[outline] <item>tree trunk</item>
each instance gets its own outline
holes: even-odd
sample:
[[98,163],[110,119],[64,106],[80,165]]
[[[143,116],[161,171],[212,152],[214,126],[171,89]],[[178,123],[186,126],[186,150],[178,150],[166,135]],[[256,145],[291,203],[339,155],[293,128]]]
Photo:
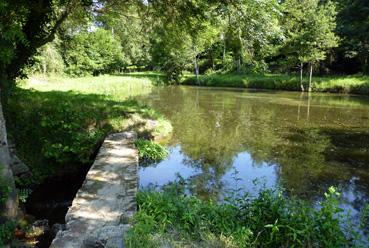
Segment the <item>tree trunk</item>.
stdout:
[[239,52],[237,60],[237,73],[241,73],[241,55]]
[[212,70],[215,70],[215,64],[213,51],[212,47],[210,52],[211,56],[211,60],[212,66]]
[[225,67],[225,63],[226,49],[226,41],[224,36],[223,52],[222,58],[222,62],[223,70]]
[[238,36],[239,46],[237,61],[237,72],[240,73],[241,73],[241,66],[242,60],[241,62],[242,56],[242,52],[243,48],[242,44],[241,33],[240,26],[238,29]]
[[5,183],[9,187],[9,191],[7,193],[7,198],[3,207],[1,211],[7,219],[14,219],[17,214],[17,208],[18,208],[15,185],[14,179],[12,171],[10,167],[10,155],[8,146],[7,137],[6,125],[1,102],[0,98],[0,164],[1,168],[0,175],[0,180]]
[[303,64],[301,61],[300,66],[300,83],[301,91],[304,92],[305,91],[303,83]]
[[198,61],[198,57],[196,54],[194,62],[195,68],[196,82],[199,86],[199,70]]
[[309,82],[309,86],[308,91],[311,92],[312,88],[312,79],[313,67],[312,63],[310,63],[310,67]]
[[364,75],[365,74],[369,74],[368,58],[367,56],[364,60],[363,65],[364,63],[363,68]]

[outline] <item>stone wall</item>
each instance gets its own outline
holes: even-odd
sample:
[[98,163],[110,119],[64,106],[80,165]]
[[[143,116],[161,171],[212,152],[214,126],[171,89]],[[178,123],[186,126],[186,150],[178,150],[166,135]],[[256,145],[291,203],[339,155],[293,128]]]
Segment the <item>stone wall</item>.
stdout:
[[129,227],[128,221],[136,211],[136,194],[138,186],[138,153],[133,143],[136,135],[132,132],[125,132],[110,135],[106,138],[97,156],[95,161],[87,175],[83,185],[77,194],[66,216],[66,229],[58,232],[50,247],[55,248],[67,248],[100,247],[120,248],[124,247],[123,238],[123,234]]

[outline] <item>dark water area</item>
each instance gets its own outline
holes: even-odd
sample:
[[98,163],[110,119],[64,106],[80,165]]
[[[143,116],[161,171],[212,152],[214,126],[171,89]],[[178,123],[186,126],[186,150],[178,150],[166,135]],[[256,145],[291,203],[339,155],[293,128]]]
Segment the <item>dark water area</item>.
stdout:
[[69,206],[70,206],[77,192],[81,187],[86,175],[88,170],[82,170],[72,174],[65,175],[61,177],[50,179],[39,185],[32,192],[28,198],[26,204],[26,213],[33,215],[37,219],[48,219],[51,226],[56,223],[65,224],[65,216]]
[[171,121],[174,130],[171,137],[162,143],[169,148],[170,155],[162,162],[140,169],[140,186],[163,185],[176,179],[178,175],[188,180],[192,193],[206,199],[219,200],[231,190],[243,190],[254,194],[264,187],[283,187],[287,193],[312,202],[320,201],[330,186],[336,186],[342,194],[341,206],[355,215],[369,202],[369,97],[362,96],[290,92],[258,91],[195,87],[156,87],[149,95],[137,98],[162,113]]
[[[33,216],[38,220],[48,220],[50,229],[55,224],[65,224],[65,216],[76,194],[81,187],[84,181],[90,166],[83,166],[80,170],[65,174],[48,180],[39,185],[35,188],[27,199],[27,201],[25,205],[26,213]],[[36,247],[41,248],[45,248],[49,247],[54,237],[51,232],[48,232],[38,238]]]

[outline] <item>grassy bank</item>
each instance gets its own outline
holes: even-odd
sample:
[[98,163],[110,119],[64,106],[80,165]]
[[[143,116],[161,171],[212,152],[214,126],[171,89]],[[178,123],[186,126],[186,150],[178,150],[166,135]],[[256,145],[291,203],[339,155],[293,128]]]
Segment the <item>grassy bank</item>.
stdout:
[[[279,90],[300,91],[300,80],[298,76],[277,74],[252,75],[242,74],[212,74],[210,75],[201,75],[199,78],[199,84],[202,86],[227,87],[253,88],[258,89]],[[369,77],[365,76],[328,76],[324,77],[313,77],[313,92],[319,92],[344,93],[365,94],[369,94]],[[183,80],[182,84],[187,85],[197,85],[195,77],[188,77]],[[307,78],[305,78],[305,84],[307,89]]]
[[83,166],[90,164],[99,145],[108,133],[117,132],[129,129],[136,130],[142,138],[151,138],[158,135],[165,135],[171,131],[171,126],[160,114],[149,108],[141,105],[129,97],[149,93],[153,84],[149,77],[109,76],[100,76],[71,79],[65,78],[33,78],[21,83],[15,90],[10,100],[7,110],[8,125],[10,136],[16,143],[18,154],[26,164],[30,165],[33,176],[32,180],[28,178],[22,180],[19,184],[28,184],[34,182],[39,182],[48,177]]
[[204,201],[194,196],[186,195],[185,187],[180,182],[165,186],[162,191],[149,190],[139,192],[138,197],[139,212],[134,216],[133,227],[126,238],[127,247],[207,247],[211,248],[216,247],[232,248],[241,247],[365,247],[360,234],[356,231],[348,216],[344,215],[338,205],[340,195],[333,187],[325,194],[325,199],[320,202],[318,207],[314,207],[309,203],[288,197],[283,191],[275,190],[265,190],[254,196],[247,195],[234,196],[221,203]]

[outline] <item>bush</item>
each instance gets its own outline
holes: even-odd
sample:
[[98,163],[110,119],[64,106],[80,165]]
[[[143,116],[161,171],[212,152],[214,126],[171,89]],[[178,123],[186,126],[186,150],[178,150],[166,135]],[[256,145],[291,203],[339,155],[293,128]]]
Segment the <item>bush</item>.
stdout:
[[164,244],[169,244],[169,247],[231,247],[345,247],[358,244],[359,240],[351,240],[352,234],[345,231],[353,232],[348,217],[344,215],[338,205],[338,199],[339,195],[334,188],[330,188],[324,199],[317,208],[303,201],[287,197],[281,190],[263,190],[255,198],[247,194],[241,197],[233,197],[226,201],[219,203],[211,201],[204,201],[194,196],[186,195],[186,188],[181,183],[177,182],[171,185],[165,186],[161,192],[150,189],[139,192],[137,196],[139,211],[134,218],[134,226],[129,232],[125,242],[130,247],[160,247]]

